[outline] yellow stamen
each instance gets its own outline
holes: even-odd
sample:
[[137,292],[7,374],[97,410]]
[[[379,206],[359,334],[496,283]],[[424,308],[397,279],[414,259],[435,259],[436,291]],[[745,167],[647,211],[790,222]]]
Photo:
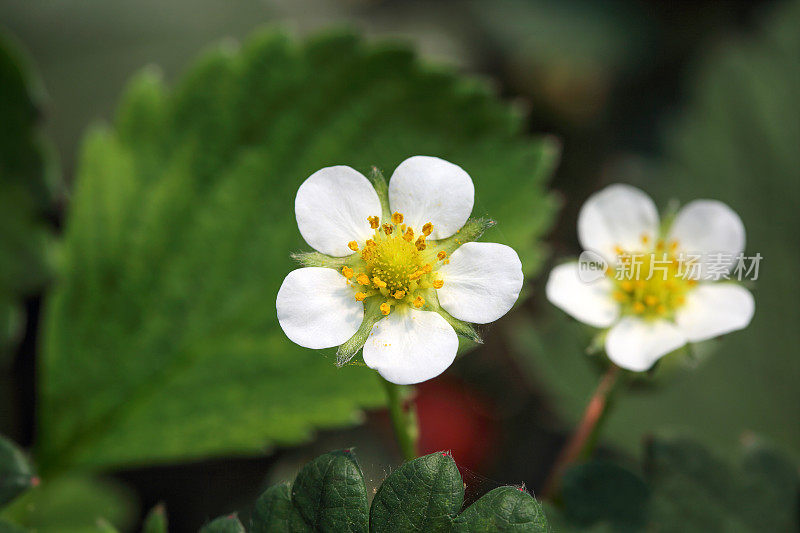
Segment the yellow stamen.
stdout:
[[422,228],[422,232],[425,236],[429,236],[432,232],[433,231],[433,227],[432,223],[428,222],[429,223],[424,224]]
[[646,305],[651,306],[653,306],[658,303],[658,299],[656,296],[652,295],[649,295],[645,296],[645,301]]
[[422,269],[425,274],[427,274],[431,272],[432,270],[432,266],[429,264],[425,264]]
[[443,280],[439,279],[435,280],[434,280],[432,284],[435,289],[441,289],[444,283]]
[[404,292],[406,291],[399,290],[395,292],[393,296],[395,299],[400,300],[404,298],[406,293]]
[[353,251],[358,251],[359,248],[357,242],[355,241],[350,241],[348,244],[348,248],[349,248]]
[[650,239],[648,235],[644,233],[643,233],[640,238],[643,245],[647,245],[649,243]]
[[393,231],[393,227],[391,224],[385,223],[382,227],[385,235],[391,235]]
[[404,218],[403,214],[402,214],[398,212],[394,212],[391,217],[391,220],[393,224],[398,225],[403,223]]
[[354,272],[352,268],[345,266],[344,266],[341,271],[343,276],[347,278],[348,280],[352,278],[354,274]]
[[633,308],[634,312],[640,314],[644,312],[645,310],[645,305],[638,301],[634,303]]
[[437,253],[437,257],[440,261],[445,259],[447,257],[447,253],[443,250]]
[[375,216],[369,216],[368,219],[370,226],[371,229],[377,229],[379,226],[379,217]]
[[391,309],[391,305],[387,302],[385,302],[380,305],[380,309],[383,315],[387,315],[389,314]]
[[625,294],[619,291],[614,291],[612,295],[613,299],[617,301],[623,301],[627,298]]
[[413,273],[409,275],[409,280],[416,280],[420,278],[424,273],[422,270],[418,270]]
[[355,299],[360,302],[361,301],[363,301],[367,296],[367,294],[363,292],[357,292],[355,295]]
[[413,304],[416,308],[420,308],[424,306],[425,302],[424,298],[420,296],[416,296],[418,297],[414,300]]
[[370,284],[370,282],[369,278],[366,274],[362,273],[357,276],[356,281],[360,284],[365,286]]
[[633,289],[633,284],[631,281],[625,280],[620,285],[624,292],[631,292]]
[[414,233],[412,228],[408,227],[405,231],[402,238],[408,242],[412,241],[414,237]]
[[372,280],[375,285],[376,286],[380,288],[384,288],[388,285],[386,283],[376,276],[375,275],[372,279]]
[[415,243],[416,248],[421,251],[425,249],[426,247],[425,236],[423,235],[418,238]]

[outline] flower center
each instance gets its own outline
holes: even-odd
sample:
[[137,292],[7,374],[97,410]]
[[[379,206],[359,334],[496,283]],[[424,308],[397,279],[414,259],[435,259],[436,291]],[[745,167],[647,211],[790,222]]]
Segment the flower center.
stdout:
[[[361,301],[372,296],[380,296],[386,300],[380,306],[381,312],[387,316],[393,307],[407,305],[421,308],[425,305],[427,292],[432,288],[437,289],[443,287],[443,281],[436,277],[435,270],[439,262],[445,263],[449,262],[444,251],[436,253],[428,249],[426,238],[432,233],[433,225],[427,222],[421,229],[421,233],[417,234],[413,228],[403,223],[403,214],[395,212],[387,222],[381,223],[379,217],[373,216],[368,218],[371,228],[375,230],[374,236],[366,241],[360,251],[359,257],[351,267],[343,267],[342,273],[356,290],[355,299]],[[354,251],[359,251],[359,244],[353,240],[348,246]]]
[[[613,298],[620,303],[622,314],[640,316],[647,319],[665,318],[673,320],[676,310],[685,304],[687,295],[697,283],[692,276],[692,270],[683,257],[676,256],[677,242],[673,241],[669,243],[659,240],[654,248],[647,252],[630,253],[617,247],[618,261],[616,271],[610,272],[614,285]],[[642,244],[648,244],[648,239],[643,235]]]

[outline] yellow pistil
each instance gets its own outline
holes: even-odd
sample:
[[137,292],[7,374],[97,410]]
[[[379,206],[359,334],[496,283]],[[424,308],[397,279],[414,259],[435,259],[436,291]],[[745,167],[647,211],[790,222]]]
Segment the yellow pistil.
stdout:
[[348,248],[349,248],[353,251],[358,251],[359,248],[357,242],[355,241],[350,241],[348,244]]
[[[688,279],[685,270],[675,253],[674,241],[666,243],[662,240],[654,242],[652,248],[642,251],[624,251],[619,254],[626,258],[626,262],[618,266],[616,271],[610,269],[608,273],[614,286],[611,296],[620,306],[621,314],[633,314],[648,320],[662,319],[673,320],[677,310],[685,304],[687,295],[696,284],[695,280]],[[646,241],[644,234],[641,241]]]
[[349,267],[345,266],[344,266],[341,271],[342,275],[349,280],[353,277],[354,273],[353,269]]
[[435,245],[430,245],[427,241],[427,236],[433,233],[433,225],[427,222],[419,234],[415,235],[415,229],[405,223],[403,214],[395,211],[387,221],[376,217],[368,217],[369,225],[376,233],[366,241],[354,262],[348,262],[348,266],[342,269],[342,273],[352,278],[358,283],[355,295],[357,302],[378,295],[385,300],[380,306],[381,313],[388,315],[392,310],[413,306],[419,308],[426,304],[426,292],[443,286],[443,282],[437,279],[433,268],[448,254],[435,250]]

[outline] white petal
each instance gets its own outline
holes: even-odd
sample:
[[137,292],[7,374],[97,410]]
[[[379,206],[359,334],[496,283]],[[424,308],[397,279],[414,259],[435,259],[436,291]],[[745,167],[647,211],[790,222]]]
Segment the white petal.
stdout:
[[295,201],[295,210],[298,227],[305,241],[317,251],[333,256],[342,257],[354,253],[348,247],[348,242],[357,241],[360,245],[373,235],[367,217],[381,215],[380,200],[372,185],[361,173],[347,166],[332,166],[317,171],[304,181],[299,188]]
[[606,352],[610,360],[620,367],[634,371],[646,371],[661,357],[683,346],[688,341],[679,328],[672,323],[665,320],[648,321],[632,317],[625,317],[609,330],[607,335],[605,345]]
[[619,317],[619,305],[612,299],[613,284],[609,278],[605,277],[587,283],[579,278],[578,263],[568,263],[557,266],[551,271],[546,287],[546,295],[549,301],[578,320],[595,327],[602,328],[608,327]]
[[455,358],[458,347],[458,338],[452,327],[438,313],[407,308],[393,312],[374,326],[363,349],[363,355],[366,365],[378,371],[384,379],[397,384],[412,384],[422,382],[436,377],[449,367]]
[[578,234],[581,245],[584,249],[594,251],[604,256],[609,263],[615,263],[617,254],[614,248],[619,247],[628,252],[642,251],[642,237],[646,236],[651,244],[656,237],[659,227],[659,218],[657,209],[651,198],[638,188],[622,184],[614,184],[590,196],[581,208],[578,219]]
[[396,168],[389,182],[389,200],[392,211],[403,213],[405,223],[413,228],[416,232],[420,232],[423,225],[430,221],[434,227],[430,239],[440,239],[448,237],[463,227],[470,215],[474,201],[474,185],[469,175],[457,165],[435,157],[423,156],[414,156],[405,160]]
[[278,320],[283,330],[289,339],[303,347],[317,349],[326,348],[340,345],[350,338],[360,327],[364,313],[363,304],[355,300],[353,289],[347,285],[347,279],[334,269],[318,267],[308,267],[295,270],[287,275],[278,292],[276,303]]
[[670,229],[669,240],[677,240],[679,250],[687,254],[700,256],[697,262],[701,264],[700,279],[717,279],[714,264],[718,265],[716,273],[727,272],[736,259],[737,255],[743,252],[745,244],[745,229],[740,217],[724,203],[714,200],[695,200],[684,206],[678,213]]
[[730,283],[720,283],[716,284],[706,283],[699,285],[687,295],[685,305],[679,309],[676,315],[676,322],[690,342],[698,342],[747,327],[752,319],[755,308],[754,298],[748,290],[738,285]]
[[438,271],[438,275],[444,282],[443,288],[437,290],[438,299],[442,307],[455,318],[469,322],[482,324],[497,320],[510,310],[518,298],[523,282],[522,265],[516,252],[511,248],[503,244],[470,242],[463,245],[454,251],[450,257],[450,263],[442,266]]

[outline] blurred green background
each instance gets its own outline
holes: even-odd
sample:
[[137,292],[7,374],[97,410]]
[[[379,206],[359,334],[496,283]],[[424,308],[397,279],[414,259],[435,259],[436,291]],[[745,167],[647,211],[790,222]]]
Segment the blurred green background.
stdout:
[[[609,419],[602,440],[606,454],[637,458],[645,435],[664,430],[691,436],[731,459],[743,435],[753,431],[800,459],[800,394],[798,245],[800,181],[800,8],[796,2],[498,1],[395,1],[323,0],[126,2],[122,1],[0,2],[0,25],[26,53],[41,82],[33,89],[41,114],[33,143],[59,171],[40,164],[33,173],[45,186],[24,213],[7,219],[34,221],[24,229],[0,217],[6,235],[32,235],[6,255],[26,258],[24,284],[11,267],[0,291],[1,320],[8,333],[0,364],[0,431],[36,452],[45,469],[91,468],[125,484],[144,509],[165,499],[180,532],[248,500],[265,480],[289,479],[298,463],[324,450],[356,444],[366,472],[376,483],[395,458],[375,381],[363,367],[337,370],[317,353],[286,350],[286,364],[267,359],[257,370],[236,363],[285,350],[281,332],[267,331],[276,285],[291,265],[285,255],[303,245],[283,210],[299,182],[333,156],[360,169],[378,163],[388,173],[406,155],[429,149],[470,169],[478,188],[477,208],[501,220],[496,232],[486,237],[519,247],[531,276],[527,301],[485,332],[486,345],[459,360],[446,376],[420,388],[424,447],[458,450],[476,485],[522,480],[535,490],[598,380],[597,364],[584,353],[592,334],[545,302],[542,288],[550,264],[577,253],[576,213],[587,196],[609,182],[630,182],[651,193],[660,206],[709,196],[727,202],[745,220],[749,252],[764,256],[760,278],[754,285],[757,315],[749,329],[701,346],[697,369],[676,368],[630,390]],[[268,44],[272,68],[245,93],[265,108],[219,103],[248,79],[230,57],[253,30],[268,27],[304,38],[323,30],[348,28],[371,43],[390,38],[416,50],[426,66],[414,64],[402,46],[380,45],[375,53],[337,39],[302,53]],[[161,353],[207,360],[205,373],[185,374],[163,386],[167,399],[205,390],[206,398],[164,412],[163,424],[153,420],[164,399],[146,387],[143,403],[121,401],[157,367]],[[296,81],[316,79],[337,89],[329,101],[318,101]],[[297,353],[315,365],[314,376],[282,391],[269,385],[306,371]],[[332,384],[327,391],[333,415],[300,398]],[[218,128],[233,108],[243,125],[238,137]],[[205,181],[188,195],[170,195],[199,174]],[[231,434],[209,438],[236,411]],[[203,109],[209,124],[180,115]],[[120,523],[135,521],[135,510],[118,511]],[[350,123],[375,130],[374,138],[353,130]],[[225,238],[220,255],[197,251],[219,244]],[[5,207],[21,204],[3,188]],[[81,296],[92,290],[103,296],[85,304]],[[261,174],[273,176],[269,183],[248,182]],[[110,131],[87,130],[116,121]],[[55,305],[43,297],[47,290],[57,295]],[[200,301],[187,293],[200,285]]]

